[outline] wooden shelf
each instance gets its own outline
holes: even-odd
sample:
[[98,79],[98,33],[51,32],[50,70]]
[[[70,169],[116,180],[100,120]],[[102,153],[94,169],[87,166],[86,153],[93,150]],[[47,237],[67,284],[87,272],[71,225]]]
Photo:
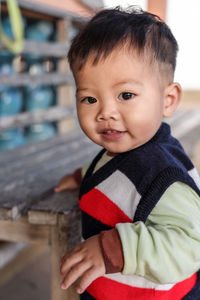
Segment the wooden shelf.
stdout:
[[[74,13],[63,10],[61,10],[51,6],[44,5],[33,0],[28,0],[30,1],[24,0],[19,0],[17,1],[22,11],[22,14],[26,16],[31,17],[44,19],[51,19],[49,18],[58,19],[62,19],[67,18],[68,20],[80,23],[86,22],[89,19],[80,16]],[[7,11],[7,9],[6,0],[1,0],[2,4],[2,11]]]
[[[37,23],[38,20],[46,20],[53,23],[57,41],[45,41],[23,40],[23,50],[18,54],[14,54],[14,59],[12,62],[16,73],[6,74],[0,74],[0,87],[6,87],[10,88],[15,87],[34,87],[40,85],[51,85],[55,87],[56,91],[54,104],[55,102],[56,106],[51,106],[44,110],[25,111],[21,110],[18,114],[6,117],[1,117],[0,122],[0,130],[4,131],[11,128],[22,128],[33,124],[47,122],[57,122],[57,133],[61,134],[69,132],[76,128],[75,114],[73,105],[74,91],[74,80],[67,61],[67,55],[70,44],[70,31],[74,26],[80,28],[87,19],[66,11],[60,10],[47,5],[43,5],[34,1],[18,0],[19,5],[23,16],[31,22],[33,21]],[[46,72],[36,74],[26,71],[28,66],[28,57],[26,60],[26,55],[38,56],[44,58],[42,65]],[[6,17],[7,11],[6,1],[3,1],[1,6],[2,12]],[[0,42],[0,50],[6,50],[5,46]],[[26,100],[23,97],[23,108]],[[56,70],[54,70],[54,64],[56,64]]]
[[73,81],[74,83],[71,73],[66,73],[52,72],[50,73],[44,73],[35,75],[31,75],[27,73],[18,73],[6,75],[0,75],[0,86],[14,86],[12,87],[39,85],[52,85],[73,84]]
[[33,124],[43,122],[52,122],[59,121],[65,118],[74,116],[75,115],[75,111],[73,107],[68,106],[64,107],[59,106],[55,106],[44,110],[36,110],[29,112],[25,112],[18,114],[6,117],[2,117],[0,120],[0,130],[3,130],[11,128],[19,128]]
[[[29,54],[41,56],[50,57],[60,58],[61,57],[66,57],[68,52],[69,47],[70,46],[63,43],[55,42],[38,42],[34,41],[24,40],[24,47],[21,53],[22,54]],[[0,44],[0,50],[6,50],[5,46],[1,43]]]

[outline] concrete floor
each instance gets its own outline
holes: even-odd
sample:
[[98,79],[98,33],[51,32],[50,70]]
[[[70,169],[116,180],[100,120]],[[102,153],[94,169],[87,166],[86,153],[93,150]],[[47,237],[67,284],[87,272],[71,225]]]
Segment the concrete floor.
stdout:
[[40,257],[36,259],[21,271],[8,281],[2,286],[0,286],[0,299],[3,300],[50,300],[50,251],[48,248]]

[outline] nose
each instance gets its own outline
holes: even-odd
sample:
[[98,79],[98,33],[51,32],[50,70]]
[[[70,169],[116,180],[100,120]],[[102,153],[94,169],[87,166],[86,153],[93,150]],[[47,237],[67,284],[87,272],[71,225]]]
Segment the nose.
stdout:
[[115,105],[112,103],[107,103],[109,102],[102,104],[99,109],[99,111],[97,115],[97,121],[101,121],[116,120],[119,118],[119,114],[117,109]]

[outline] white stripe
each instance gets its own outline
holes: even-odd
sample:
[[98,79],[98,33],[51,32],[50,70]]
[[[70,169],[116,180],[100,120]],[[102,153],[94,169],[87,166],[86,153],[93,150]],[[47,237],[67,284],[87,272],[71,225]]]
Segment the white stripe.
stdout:
[[134,185],[129,179],[128,177],[118,170],[117,169],[111,176],[107,178],[98,185],[95,187],[104,194],[123,211],[129,218],[133,219],[137,206],[141,198],[141,196],[137,191]]
[[200,189],[200,177],[196,168],[191,169],[193,170],[188,171],[188,174],[192,177],[199,189]]
[[158,284],[148,280],[143,277],[135,275],[123,275],[120,273],[115,273],[113,274],[107,274],[102,277],[105,277],[111,279],[120,283],[126,284],[132,287],[146,288],[158,290],[162,290],[164,291],[169,290],[175,285],[173,284]]

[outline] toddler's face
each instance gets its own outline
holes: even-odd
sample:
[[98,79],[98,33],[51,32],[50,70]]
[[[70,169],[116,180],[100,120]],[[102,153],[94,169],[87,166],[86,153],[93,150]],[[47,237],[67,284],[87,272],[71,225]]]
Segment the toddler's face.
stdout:
[[160,126],[164,112],[164,103],[165,93],[163,88],[160,83],[158,71],[134,54],[122,49],[123,50],[115,50],[104,60],[100,60],[96,65],[92,65],[92,61],[93,57],[89,58],[83,68],[79,71],[74,72],[77,88],[77,108],[78,116],[81,127],[87,136],[96,143],[107,149],[110,153],[115,154],[128,151],[145,143],[152,138]]

